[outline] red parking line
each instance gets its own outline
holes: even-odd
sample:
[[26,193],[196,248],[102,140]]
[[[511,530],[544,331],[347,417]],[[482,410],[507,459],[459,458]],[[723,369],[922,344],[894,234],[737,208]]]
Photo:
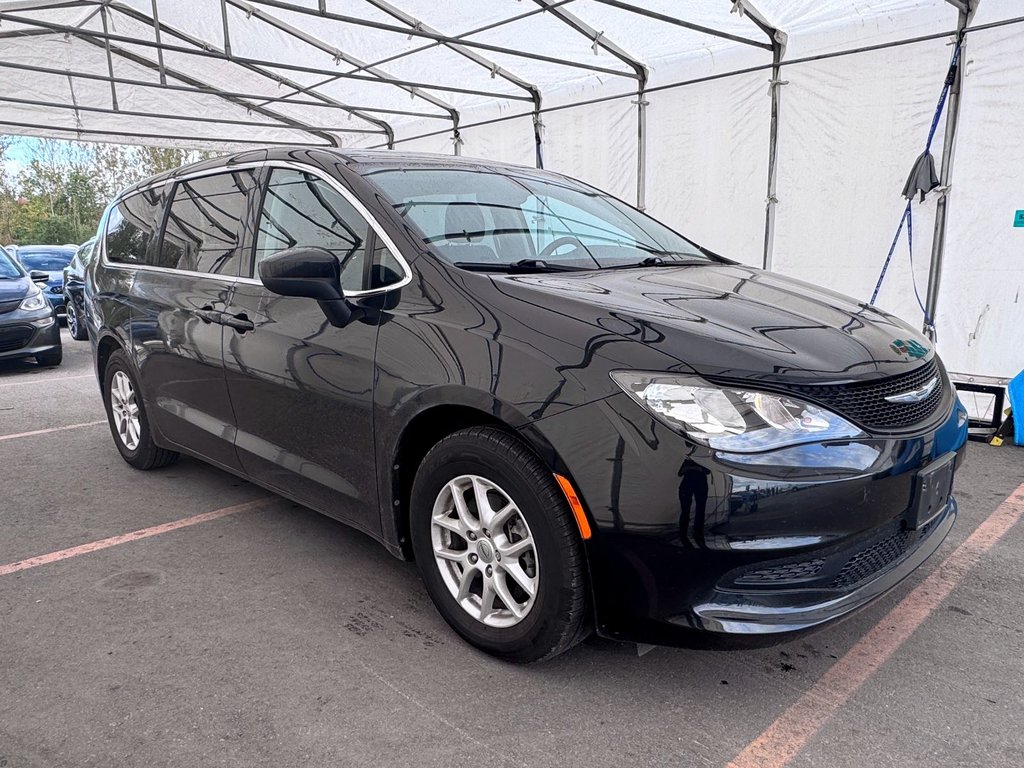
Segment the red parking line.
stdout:
[[104,419],[103,421],[97,421],[70,425],[61,427],[36,430],[27,432],[4,435],[0,435],[0,441],[8,440],[75,429],[86,427],[94,426],[107,423]]
[[81,555],[150,537],[231,515],[256,510],[279,497],[265,497],[257,500],[232,506],[119,535],[34,557],[0,566],[0,576],[3,576]]
[[911,635],[936,609],[977,563],[1024,514],[1024,484],[1022,484],[955,550],[922,582],[865,635],[807,691],[729,764],[726,768],[782,768],[800,752],[806,744],[861,686]]

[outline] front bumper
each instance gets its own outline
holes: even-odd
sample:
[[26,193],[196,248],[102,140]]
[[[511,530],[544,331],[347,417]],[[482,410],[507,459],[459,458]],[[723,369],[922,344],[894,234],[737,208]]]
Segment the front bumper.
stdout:
[[917,473],[941,456],[955,451],[961,465],[966,441],[966,414],[957,402],[942,426],[915,437],[866,439],[826,445],[814,444],[747,457],[718,453],[692,443],[655,420],[623,394],[531,423],[523,432],[559,472],[570,476],[592,519],[593,537],[586,542],[598,633],[614,639],[668,645],[727,645],[736,638],[769,638],[817,626],[862,607],[906,577],[938,548],[954,523],[958,507],[953,497],[921,530],[914,530],[911,511]]
[[[0,360],[22,358],[50,352],[61,347],[60,327],[52,311],[41,316],[39,312],[27,312],[18,310],[0,316]],[[48,320],[47,325],[37,325]]]

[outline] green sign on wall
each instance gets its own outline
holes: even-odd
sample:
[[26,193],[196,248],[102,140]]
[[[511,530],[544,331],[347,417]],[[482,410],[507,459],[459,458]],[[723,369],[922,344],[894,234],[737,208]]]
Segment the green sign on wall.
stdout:
[[1014,222],[1014,227],[1024,227],[1024,210],[1017,210],[1015,215]]

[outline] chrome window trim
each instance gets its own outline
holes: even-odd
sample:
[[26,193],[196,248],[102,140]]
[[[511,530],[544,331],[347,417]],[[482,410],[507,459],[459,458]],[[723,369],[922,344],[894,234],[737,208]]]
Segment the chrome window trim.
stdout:
[[166,179],[133,189],[131,193],[118,195],[108,207],[102,218],[99,238],[101,246],[100,263],[107,268],[127,270],[136,270],[181,275],[249,285],[263,285],[259,279],[246,276],[229,276],[212,273],[148,265],[111,262],[107,257],[106,245],[107,223],[110,210],[128,197],[164,185],[239,170],[282,168],[307,173],[326,183],[343,197],[369,225],[402,267],[404,274],[400,280],[379,288],[354,291],[343,290],[343,296],[357,298],[381,294],[404,287],[412,281],[411,267],[393,241],[363,203],[339,181],[314,166],[292,161],[272,160],[254,162],[206,169],[171,179]]

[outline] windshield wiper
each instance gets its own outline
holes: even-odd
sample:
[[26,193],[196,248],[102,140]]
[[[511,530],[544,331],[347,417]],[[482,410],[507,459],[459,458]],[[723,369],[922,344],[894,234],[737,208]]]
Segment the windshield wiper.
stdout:
[[690,266],[705,266],[712,262],[702,259],[682,259],[676,260],[663,258],[660,256],[651,256],[640,260],[642,261],[623,264],[618,264],[601,268],[607,270],[649,267],[667,267]]
[[516,262],[507,263],[499,262],[454,262],[454,266],[471,271],[490,272],[499,272],[513,274],[544,273],[575,271],[591,271],[592,267],[569,265],[561,265],[537,259],[523,259]]

